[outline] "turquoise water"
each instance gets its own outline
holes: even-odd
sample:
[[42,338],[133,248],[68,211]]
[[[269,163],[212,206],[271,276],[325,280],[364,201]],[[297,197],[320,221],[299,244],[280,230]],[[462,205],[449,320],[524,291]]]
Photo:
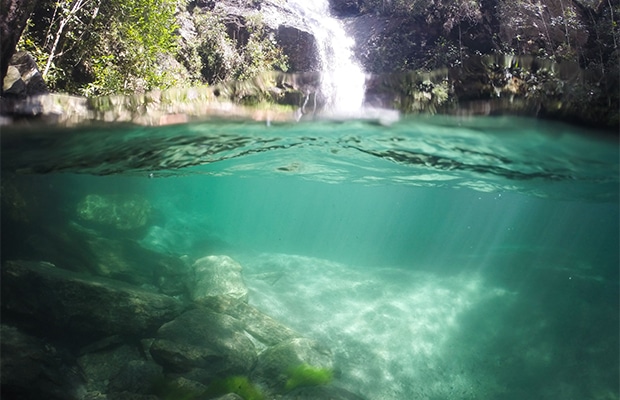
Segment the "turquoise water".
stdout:
[[[388,125],[375,121],[323,121],[271,124],[237,121],[219,121],[151,128],[105,126],[67,130],[4,131],[2,138],[3,190],[3,260],[18,258],[42,259],[73,270],[80,259],[86,265],[89,257],[56,236],[97,235],[171,257],[193,260],[211,254],[227,254],[242,264],[251,304],[306,335],[324,342],[337,355],[339,385],[370,399],[618,399],[619,169],[617,138],[558,123],[511,117],[458,118],[425,117],[403,119]],[[80,217],[80,206],[88,195],[138,197],[150,205],[146,221],[131,229],[117,229],[112,222]]]

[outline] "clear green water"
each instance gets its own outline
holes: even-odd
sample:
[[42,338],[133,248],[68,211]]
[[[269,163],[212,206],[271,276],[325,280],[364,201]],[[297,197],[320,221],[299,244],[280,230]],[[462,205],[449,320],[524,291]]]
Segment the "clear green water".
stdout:
[[[516,118],[421,118],[404,119],[388,126],[370,121],[334,121],[276,124],[223,121],[156,128],[105,127],[71,130],[2,132],[3,196],[7,202],[7,185],[20,194],[12,217],[3,211],[2,258],[52,259],[58,265],[72,269],[77,249],[60,249],[45,235],[60,235],[73,223],[115,240],[126,240],[162,254],[194,259],[211,254],[229,254],[243,265],[252,304],[304,334],[322,341],[336,353],[341,386],[372,399],[617,399],[619,382],[619,214],[618,195],[618,141],[563,124]],[[144,227],[131,233],[100,229],[81,221],[76,210],[86,195],[137,195],[149,202],[154,212]]]

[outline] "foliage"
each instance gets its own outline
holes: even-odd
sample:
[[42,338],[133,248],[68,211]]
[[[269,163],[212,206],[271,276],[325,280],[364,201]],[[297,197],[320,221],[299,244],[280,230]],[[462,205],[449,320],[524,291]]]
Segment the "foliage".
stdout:
[[427,70],[434,70],[448,66],[451,67],[458,65],[461,61],[461,50],[457,44],[442,36],[437,39],[432,47],[427,52],[426,62],[423,67]]
[[330,383],[333,379],[333,373],[331,369],[314,367],[307,364],[301,364],[291,368],[287,371],[288,375],[288,378],[285,384],[285,388],[287,391],[303,386],[311,386],[324,385]]
[[265,398],[260,389],[250,382],[248,378],[244,376],[234,376],[214,381],[207,389],[204,395],[208,398],[216,397],[230,393],[234,393],[240,396],[245,400],[263,400]]
[[283,71],[287,71],[287,59],[273,38],[268,37],[259,14],[247,19],[240,29],[247,31],[247,37],[245,41],[238,38],[234,40],[229,34],[223,20],[223,16],[210,11],[197,10],[194,14],[194,18],[197,30],[201,33],[199,42],[195,46],[201,61],[201,75],[207,82],[212,83],[233,80],[245,80],[274,69]]
[[425,112],[436,113],[438,107],[444,104],[449,99],[449,86],[446,80],[434,83],[427,79],[421,81],[414,78],[414,75],[408,74],[404,80],[401,89],[401,94],[397,106],[401,110],[405,112]]
[[29,20],[25,29],[17,45],[17,50],[28,51],[34,58],[38,65],[49,65],[47,73],[44,78],[48,87],[53,88],[57,86],[57,82],[63,79],[64,75],[64,71],[60,68],[57,67],[53,60],[50,63],[50,54],[44,50],[46,49],[40,45],[32,32],[34,25],[31,19]]
[[162,57],[175,55],[177,41],[174,31],[176,27],[174,14],[176,6],[174,0],[135,0],[130,2],[119,2],[107,31],[101,33],[102,41],[98,50],[91,59],[90,70],[95,78],[93,82],[86,86],[83,91],[85,95],[140,92],[154,88],[169,87],[176,83],[169,75],[168,71],[157,68]]
[[44,66],[42,73],[51,89],[83,93],[89,95],[143,91],[156,87],[166,87],[175,83],[167,72],[158,67],[162,56],[174,56],[177,44],[175,16],[176,0],[114,0],[106,2],[99,0],[45,0],[40,2],[31,18],[28,30],[18,45],[22,49],[33,52],[39,66]]

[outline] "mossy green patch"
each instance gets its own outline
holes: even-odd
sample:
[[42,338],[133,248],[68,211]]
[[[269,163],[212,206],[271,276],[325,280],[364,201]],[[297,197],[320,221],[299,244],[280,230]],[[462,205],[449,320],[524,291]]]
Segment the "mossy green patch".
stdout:
[[245,400],[264,400],[265,398],[260,389],[250,382],[248,378],[244,376],[234,376],[214,381],[207,389],[205,393],[206,398],[216,397],[230,393],[234,393],[240,396]]
[[301,386],[311,386],[324,385],[330,383],[333,379],[333,370],[326,368],[319,368],[306,364],[301,364],[291,368],[287,371],[288,379],[285,385],[286,391],[291,390]]

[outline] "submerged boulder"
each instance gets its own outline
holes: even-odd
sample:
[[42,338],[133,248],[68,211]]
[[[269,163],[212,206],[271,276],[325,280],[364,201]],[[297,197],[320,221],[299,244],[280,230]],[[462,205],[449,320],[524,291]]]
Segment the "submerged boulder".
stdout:
[[72,335],[84,339],[119,334],[140,337],[155,331],[164,323],[171,320],[181,313],[183,309],[181,302],[171,297],[144,290],[125,283],[61,269],[47,262],[9,261],[2,266],[2,307],[4,312],[17,317],[32,325],[45,327],[50,331],[68,337]]
[[262,352],[259,357],[257,365],[252,374],[252,379],[265,385],[276,392],[281,392],[286,391],[288,381],[291,377],[291,370],[303,365],[318,370],[332,371],[334,367],[334,357],[330,350],[318,342],[314,340],[303,338],[295,338],[269,348]]
[[138,195],[101,195],[91,194],[86,196],[78,203],[76,211],[79,218],[84,221],[123,231],[136,229],[144,227],[150,218],[151,212],[151,206],[148,200]]
[[196,261],[193,265],[194,278],[190,284],[190,298],[195,302],[210,306],[212,308],[219,310],[223,310],[228,308],[232,305],[242,302],[247,302],[248,298],[248,289],[243,280],[241,273],[242,269],[241,265],[228,256],[222,255],[214,255],[202,258]]
[[317,386],[301,387],[292,391],[281,397],[282,400],[312,400],[319,399],[342,400],[364,400],[364,398],[357,395],[344,389],[333,386]]
[[189,379],[205,383],[216,376],[242,374],[247,374],[256,362],[257,358],[256,350],[251,340],[244,334],[242,324],[237,320],[227,315],[214,312],[203,307],[185,312],[174,320],[163,325],[158,331],[156,337],[151,346],[150,352],[154,360],[164,367],[164,371],[181,374]]
[[154,383],[163,378],[162,370],[161,366],[152,361],[142,360],[139,359],[130,361],[119,369],[118,373],[113,376],[108,385],[108,391],[115,393],[124,393],[149,394]]
[[285,341],[303,336],[250,305],[246,303],[239,303],[223,312],[237,319],[242,323],[245,330],[255,339],[264,345],[269,346],[275,345]]
[[172,296],[185,295],[186,290],[185,283],[188,272],[188,265],[180,258],[146,249],[134,241],[105,238],[91,233],[83,232],[78,238],[83,241],[84,249],[90,256],[87,260],[91,271],[98,275],[115,279],[137,285],[146,285],[157,288],[161,293]]
[[129,390],[134,392],[143,394],[148,392],[153,381],[161,375],[161,367],[153,362],[144,360],[139,348],[126,344],[121,344],[117,346],[87,353],[79,357],[77,361],[87,382],[86,386],[87,392],[96,393],[120,392]]
[[22,399],[31,399],[39,398],[65,400],[77,399],[81,384],[80,378],[75,372],[72,361],[68,356],[68,352],[62,350],[43,340],[24,333],[14,326],[3,324],[0,326],[2,339],[0,343],[0,367],[2,371],[1,378],[1,392],[3,398]]

